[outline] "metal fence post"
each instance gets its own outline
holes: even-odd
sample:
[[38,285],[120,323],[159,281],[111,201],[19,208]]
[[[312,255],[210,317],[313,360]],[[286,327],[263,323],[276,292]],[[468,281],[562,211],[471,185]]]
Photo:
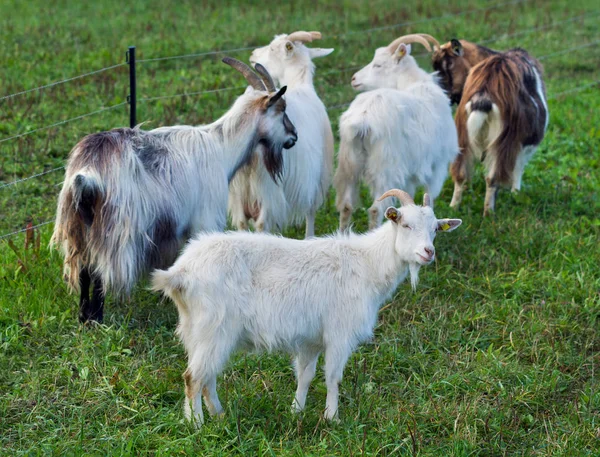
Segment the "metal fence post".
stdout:
[[127,98],[127,102],[129,103],[130,107],[130,127],[134,128],[136,125],[136,64],[135,53],[136,47],[134,46],[130,46],[126,54],[126,61],[129,65],[130,88],[130,92]]

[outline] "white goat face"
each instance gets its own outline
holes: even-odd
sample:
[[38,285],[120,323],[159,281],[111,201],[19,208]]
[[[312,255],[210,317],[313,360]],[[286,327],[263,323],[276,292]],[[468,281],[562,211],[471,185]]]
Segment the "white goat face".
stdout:
[[386,211],[385,216],[395,224],[397,228],[397,232],[395,248],[397,253],[401,258],[410,263],[415,263],[419,265],[427,265],[433,262],[435,258],[435,249],[433,245],[434,238],[438,232],[448,232],[454,230],[463,222],[459,219],[437,219],[434,214],[432,208],[428,206],[407,205],[401,208],[389,207]]
[[297,64],[300,69],[304,68],[311,63],[312,59],[325,56],[331,53],[335,49],[308,48],[302,42],[296,41],[289,41],[286,33],[281,35],[276,35],[273,40],[269,45],[256,49],[253,51],[249,60],[253,66],[258,62],[265,67],[274,80],[280,83],[284,77],[285,69],[291,65]]
[[373,60],[366,66],[353,75],[351,82],[352,87],[356,90],[365,91],[383,88],[397,89],[400,76],[410,64],[408,60],[413,60],[410,56],[411,48],[410,44],[400,43],[393,52],[389,47],[378,48],[375,52]]

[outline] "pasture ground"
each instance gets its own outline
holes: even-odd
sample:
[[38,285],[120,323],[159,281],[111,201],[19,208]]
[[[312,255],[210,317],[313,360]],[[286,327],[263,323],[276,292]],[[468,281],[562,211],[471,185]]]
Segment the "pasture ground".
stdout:
[[[274,34],[301,29],[322,31],[325,39],[315,46],[336,47],[334,54],[317,62],[316,88],[328,107],[346,103],[354,97],[349,81],[354,69],[370,62],[374,49],[410,32],[427,32],[443,40],[462,37],[500,49],[521,46],[544,60],[551,116],[548,134],[525,173],[523,191],[517,195],[500,192],[495,216],[482,219],[484,184],[480,167],[459,211],[448,209],[453,184],[448,180],[435,208],[438,217],[462,217],[463,227],[436,240],[438,259],[423,271],[416,293],[405,283],[381,313],[374,340],[358,349],[349,361],[341,387],[341,423],[332,425],[321,420],[326,396],[321,370],[312,384],[305,412],[297,417],[289,412],[294,392],[293,373],[287,355],[238,355],[219,379],[219,391],[227,412],[224,420],[209,420],[199,432],[192,429],[182,418],[184,353],[174,334],[177,317],[174,305],[140,288],[126,304],[108,300],[105,325],[83,329],[77,322],[76,299],[61,280],[61,257],[46,250],[52,225],[41,227],[41,248],[25,249],[23,233],[0,241],[0,455],[411,455],[415,456],[600,455],[600,387],[597,373],[600,360],[600,213],[600,94],[598,87],[557,95],[598,80],[600,63],[598,3],[591,0],[524,0],[490,8],[494,3],[476,0],[449,3],[436,0],[403,3],[386,0],[297,2],[255,5],[165,0],[144,2],[56,2],[7,0],[0,4],[0,97],[124,61],[126,46],[137,44],[138,60],[266,44]],[[0,139],[126,101],[127,67],[120,67],[64,84],[0,101]],[[128,124],[126,106],[0,143],[0,184],[62,166],[71,147],[86,133]],[[240,76],[220,62],[221,54],[139,63],[138,93],[141,99],[244,85]],[[62,178],[61,171],[0,189],[0,235],[23,227],[30,216],[35,224],[52,219]],[[147,128],[178,123],[195,124],[210,121],[226,110],[241,90],[141,101],[137,117]],[[317,234],[331,233],[338,226],[332,193],[317,217]],[[356,230],[366,230],[365,209],[355,213]],[[343,109],[329,110],[334,129]],[[246,61],[249,50],[230,54]],[[288,230],[285,235],[300,238],[302,230]],[[420,57],[420,64],[430,69],[428,57]],[[414,25],[387,26],[417,21]]]

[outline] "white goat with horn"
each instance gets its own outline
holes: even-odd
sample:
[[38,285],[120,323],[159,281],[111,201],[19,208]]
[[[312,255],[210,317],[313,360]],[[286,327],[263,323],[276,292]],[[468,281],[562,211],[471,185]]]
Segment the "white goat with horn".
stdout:
[[[433,201],[439,195],[448,172],[448,167],[459,151],[456,132],[448,98],[438,84],[434,76],[421,69],[411,55],[411,43],[420,43],[431,51],[429,44],[422,34],[399,37],[387,46],[376,50],[373,61],[352,77],[352,86],[357,90],[369,91],[357,96],[340,120],[340,147],[334,185],[337,193],[336,206],[340,213],[340,228],[345,229],[348,225],[358,200],[358,183],[361,176],[369,187],[373,198],[392,186],[404,188],[412,196],[418,186],[425,186]],[[369,228],[380,225],[383,215],[381,204],[375,200],[369,209]]]
[[299,223],[302,219],[306,220],[306,237],[314,236],[315,213],[322,204],[330,186],[333,165],[334,143],[330,122],[324,105],[314,89],[313,78],[315,67],[311,59],[329,55],[334,49],[309,48],[304,44],[322,38],[319,32],[298,31],[288,35],[279,35],[267,46],[254,50],[250,58],[251,64],[262,64],[278,84],[287,87],[286,98],[288,115],[298,130],[299,142],[283,157],[283,169],[279,186],[269,175],[260,159],[262,148],[259,144],[255,158],[237,173],[230,186],[229,209],[233,224],[240,230],[248,229],[248,220],[253,220],[256,231],[268,231]]
[[211,415],[224,413],[216,389],[218,376],[235,349],[270,351],[281,350],[293,353],[298,384],[292,409],[299,412],[304,408],[308,389],[314,375],[319,354],[324,351],[327,392],[325,418],[334,420],[338,415],[338,387],[346,363],[356,346],[372,336],[379,308],[393,293],[401,282],[410,274],[413,288],[417,282],[420,267],[432,263],[435,256],[433,241],[437,232],[453,230],[461,224],[460,219],[436,219],[426,194],[423,207],[417,206],[406,192],[395,189],[385,193],[379,200],[393,195],[403,203],[403,208],[388,207],[385,215],[390,221],[378,229],[361,235],[339,233],[329,237],[297,240],[266,234],[234,232],[202,235],[190,242],[173,266],[167,271],[158,270],[153,273],[152,288],[169,296],[176,304],[179,315],[178,333],[188,354],[188,366],[185,375],[185,415],[203,424],[202,396]]
[[[264,68],[257,66],[261,79],[245,63],[226,57],[223,61],[242,73],[251,86],[220,119],[209,125],[164,127],[149,131],[125,128],[88,135],[75,146],[69,157],[63,188],[60,194],[52,243],[63,250],[65,275],[72,289],[80,289],[80,321],[102,321],[105,292],[128,294],[139,277],[153,268],[171,265],[183,241],[200,230],[207,231],[223,230],[226,225],[228,186],[236,171],[250,160],[257,145],[262,144],[265,167],[273,177],[281,173],[282,149],[292,147],[297,139],[295,128],[285,114],[284,87],[277,92]],[[94,283],[91,303],[89,299],[89,286]]]

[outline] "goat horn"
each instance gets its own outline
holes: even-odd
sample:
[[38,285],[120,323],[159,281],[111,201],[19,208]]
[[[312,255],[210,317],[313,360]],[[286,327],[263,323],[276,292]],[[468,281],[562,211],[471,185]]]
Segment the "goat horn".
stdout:
[[245,78],[250,85],[256,90],[265,91],[267,90],[262,80],[252,70],[249,66],[242,62],[236,59],[229,57],[224,57],[222,60],[224,63],[232,67],[241,73]]
[[411,35],[406,35],[398,38],[388,45],[389,51],[394,52],[398,46],[402,43],[406,44],[415,43],[420,43],[430,52],[432,51],[431,47],[428,41],[424,37],[419,34],[409,34]]
[[288,35],[287,38],[289,41],[310,42],[317,39],[321,39],[321,33],[316,31],[307,32],[305,31],[297,31]]
[[423,197],[423,205],[424,207],[431,206],[431,204],[430,197],[428,193],[425,193]]
[[432,43],[434,51],[436,51],[440,49],[440,43],[432,36],[427,34],[421,33],[419,35],[426,39],[428,41]]
[[377,201],[381,201],[388,197],[397,197],[402,205],[415,205],[413,198],[406,192],[402,190],[396,189],[391,189],[386,192],[380,197],[379,197]]
[[263,82],[266,87],[267,91],[271,93],[276,92],[276,87],[274,82],[272,78],[265,67],[259,63],[255,63],[255,68],[258,73],[262,79]]

